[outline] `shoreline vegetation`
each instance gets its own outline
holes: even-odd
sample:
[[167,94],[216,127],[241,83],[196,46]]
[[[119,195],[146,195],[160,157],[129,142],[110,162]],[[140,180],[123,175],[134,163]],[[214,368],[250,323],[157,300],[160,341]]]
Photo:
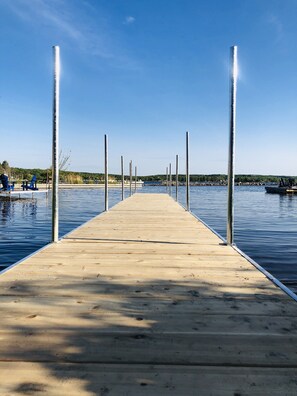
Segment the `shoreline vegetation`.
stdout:
[[[104,183],[104,174],[102,173],[81,172],[60,170],[60,183],[66,187],[70,185],[89,185],[89,187],[98,187]],[[38,184],[45,184],[51,181],[51,169],[31,169],[11,167],[5,169],[2,165],[1,173],[8,173],[10,180],[13,180],[17,183],[22,183],[23,180],[31,180],[32,176],[36,175]],[[281,177],[286,178],[291,176],[263,175],[239,174],[235,176],[235,185],[255,185],[278,184]],[[227,174],[190,174],[191,183],[190,184],[194,186],[212,185],[223,186],[227,185]],[[142,176],[141,174],[137,179],[140,182],[151,185],[161,185],[166,183],[166,175],[163,174]],[[121,181],[121,175],[117,174],[109,174],[109,184],[112,186],[120,185]],[[184,174],[179,174],[179,181],[180,185],[185,184],[186,179]],[[125,175],[126,185],[130,184],[128,180],[129,176]],[[175,175],[172,175],[172,184],[175,185]]]

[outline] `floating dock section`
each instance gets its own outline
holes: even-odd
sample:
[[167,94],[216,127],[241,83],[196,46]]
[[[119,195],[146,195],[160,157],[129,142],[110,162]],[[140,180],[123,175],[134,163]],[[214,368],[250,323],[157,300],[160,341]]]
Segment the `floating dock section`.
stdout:
[[48,194],[49,190],[48,189],[45,189],[41,190],[19,190],[5,191],[1,191],[0,189],[0,200],[7,200],[30,199],[36,198],[38,195],[43,194]]
[[176,395],[181,396],[238,395],[297,395],[297,306],[295,301],[269,280],[249,262],[231,247],[223,245],[221,240],[209,229],[165,194],[136,194],[66,236],[62,241],[48,246],[0,276],[1,298],[0,351],[0,395],[18,395],[84,396],[105,395]]

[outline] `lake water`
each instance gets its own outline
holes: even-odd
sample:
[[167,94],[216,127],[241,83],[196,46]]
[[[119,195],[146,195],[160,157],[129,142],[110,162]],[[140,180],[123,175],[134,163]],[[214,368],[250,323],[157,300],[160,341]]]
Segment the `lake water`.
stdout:
[[[296,291],[297,285],[297,262],[296,258],[297,246],[297,196],[291,195],[266,194],[264,187],[239,186],[235,188],[235,243],[243,251],[280,280]],[[9,201],[0,201],[0,269],[3,269],[21,259],[49,242],[51,237],[51,193],[48,197],[39,195],[37,199]],[[73,189],[71,190],[60,190],[60,237],[98,214],[104,210],[104,189]],[[216,186],[191,187],[190,193],[191,211],[198,216],[221,235],[226,237],[226,214],[227,188]],[[121,200],[121,189],[109,189],[110,207]],[[165,187],[144,186],[139,192],[150,193],[165,192]],[[179,202],[185,206],[185,187],[179,187]],[[175,187],[171,191],[175,197]]]

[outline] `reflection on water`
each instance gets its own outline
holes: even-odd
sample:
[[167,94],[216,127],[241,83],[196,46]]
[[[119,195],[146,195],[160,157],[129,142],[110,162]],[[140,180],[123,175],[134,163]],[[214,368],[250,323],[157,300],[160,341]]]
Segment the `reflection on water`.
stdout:
[[294,217],[294,212],[293,214],[295,199],[296,201],[296,196],[290,194],[286,195],[279,194],[281,195],[276,194],[279,198],[279,207],[280,215],[284,217],[286,217],[290,216]]
[[32,216],[31,219],[36,219],[37,211],[37,199],[33,200],[32,199],[30,203],[30,201],[23,204],[22,209],[22,214],[23,216],[28,218],[31,216]]
[[12,215],[14,207],[13,202],[10,202],[6,200],[4,201],[0,201],[0,220],[1,224],[5,224],[11,217],[12,219]]
[[2,225],[7,225],[5,224],[13,223],[15,219],[16,212],[18,213],[20,209],[21,217],[29,219],[31,218],[28,216],[33,216],[32,218],[36,217],[37,211],[37,199],[31,199],[11,200],[5,199],[7,200],[0,200],[0,221]]
[[[293,195],[266,194],[263,187],[247,187],[241,186],[235,188],[235,243],[246,253],[273,274],[280,279],[297,279],[296,247],[297,229],[297,196]],[[38,199],[7,201],[0,201],[0,269],[13,263],[51,241],[51,198],[49,193],[49,198],[39,196]],[[60,237],[104,210],[104,189],[88,190],[61,190],[59,202],[60,208]],[[224,237],[226,236],[226,219],[227,187],[211,186],[209,187],[191,187],[191,210]],[[121,189],[111,189],[109,194],[110,200],[110,207],[121,200]],[[166,192],[164,187],[155,187],[151,186],[142,188],[140,192],[149,193]],[[185,187],[180,187],[179,192],[179,200],[185,206]]]

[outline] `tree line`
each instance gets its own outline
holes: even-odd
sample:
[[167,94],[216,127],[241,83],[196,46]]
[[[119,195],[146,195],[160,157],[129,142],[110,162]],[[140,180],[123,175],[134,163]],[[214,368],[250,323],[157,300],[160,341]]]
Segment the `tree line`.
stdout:
[[[51,168],[45,169],[41,169],[37,168],[31,169],[26,168],[10,167],[9,163],[5,159],[0,165],[0,173],[4,173],[8,174],[9,178],[17,182],[22,182],[22,180],[30,180],[35,174],[39,183],[45,183],[51,179]],[[104,173],[80,172],[70,171],[60,169],[60,182],[75,184],[86,183],[104,183]],[[235,176],[235,183],[250,184],[259,184],[278,183],[281,177],[286,178],[290,176],[262,175],[242,174]],[[204,184],[210,184],[225,185],[227,182],[227,174],[191,174],[190,177],[191,183]],[[166,181],[166,174],[159,174],[157,175],[139,176],[139,179],[145,182],[152,182],[161,183]],[[120,182],[122,176],[114,173],[109,175],[110,182]],[[181,174],[178,179],[182,183],[186,181],[185,175]],[[172,175],[172,179],[175,183],[175,175]],[[297,179],[297,177],[291,176],[290,177]]]
[[[264,175],[263,175],[239,174],[235,176],[235,183],[240,184],[259,184],[278,183],[281,177],[284,178],[292,177],[297,179],[297,177],[291,176]],[[190,179],[191,183],[204,184],[210,184],[223,185],[227,184],[228,175],[224,174],[191,174]],[[142,181],[155,182],[162,182],[166,181],[166,175],[151,175],[147,176],[141,176]],[[184,183],[186,182],[186,175],[180,173],[179,178],[179,182]],[[175,183],[175,175],[172,175],[172,179]]]

